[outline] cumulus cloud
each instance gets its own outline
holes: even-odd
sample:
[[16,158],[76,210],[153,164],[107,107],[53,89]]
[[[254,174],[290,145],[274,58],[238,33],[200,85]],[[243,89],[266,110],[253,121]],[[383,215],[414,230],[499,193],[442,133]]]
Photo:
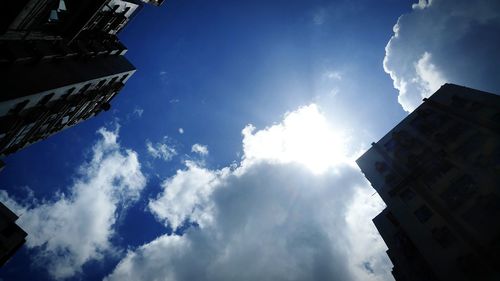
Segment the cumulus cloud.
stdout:
[[119,213],[139,198],[140,194],[146,183],[146,179],[142,173],[137,154],[131,150],[123,149],[117,141],[119,132],[99,129],[100,140],[94,145],[92,158],[81,166],[73,184],[69,187],[67,192],[60,192],[53,199],[38,201],[33,198],[20,202],[10,197],[6,191],[0,191],[0,200],[17,213],[22,215],[17,222],[28,234],[26,246],[34,251],[35,263],[46,268],[53,278],[62,279],[70,277],[81,271],[83,265],[92,260],[101,260],[106,253],[113,252],[114,248],[110,240],[114,234],[114,227]]
[[146,147],[148,152],[153,158],[162,159],[165,161],[170,161],[176,154],[177,156],[177,151],[172,147],[167,144],[168,138],[164,137],[162,142],[153,143],[147,139],[146,143]]
[[178,128],[179,135],[180,134],[184,134],[184,129],[182,128]]
[[202,145],[197,143],[198,144],[194,144],[191,149],[192,152],[197,153],[203,156],[208,155],[209,151],[207,146],[206,145]]
[[395,88],[399,90],[398,100],[404,110],[411,112],[421,103],[422,99],[429,96],[446,82],[455,83],[496,93],[500,93],[500,81],[496,77],[500,67],[497,62],[500,61],[500,40],[496,35],[500,33],[500,2],[495,0],[480,0],[472,2],[467,0],[420,0],[412,6],[412,12],[401,16],[394,27],[394,34],[386,46],[386,54],[384,60],[384,68],[393,80]]
[[299,108],[298,110],[285,114],[283,122],[272,126],[260,131],[255,132],[255,127],[251,125],[246,126],[242,132],[244,137],[243,141],[244,161],[243,165],[264,159],[276,163],[290,163],[294,162],[302,164],[311,170],[316,173],[321,173],[341,162],[346,161],[346,135],[332,127],[316,105],[312,105]]
[[[105,280],[343,280],[386,280],[390,274],[390,264],[384,252],[385,247],[370,220],[383,208],[383,203],[370,195],[371,189],[359,170],[348,161],[334,161],[319,172],[309,169],[310,162],[293,149],[307,150],[320,159],[319,151],[325,152],[322,157],[331,157],[329,150],[330,142],[318,142],[312,138],[302,138],[299,144],[287,138],[296,137],[295,131],[303,126],[316,127],[331,130],[328,124],[322,124],[321,113],[317,106],[311,105],[285,115],[283,122],[258,131],[251,124],[243,130],[243,160],[238,164],[213,171],[194,162],[187,162],[186,167],[162,183],[163,191],[155,198],[150,200],[149,209],[159,221],[176,229],[188,222],[197,225],[188,229],[182,236],[164,235],[129,252]],[[315,133],[316,128],[303,133]],[[328,138],[330,132],[321,132]],[[338,159],[348,159],[338,154]]]

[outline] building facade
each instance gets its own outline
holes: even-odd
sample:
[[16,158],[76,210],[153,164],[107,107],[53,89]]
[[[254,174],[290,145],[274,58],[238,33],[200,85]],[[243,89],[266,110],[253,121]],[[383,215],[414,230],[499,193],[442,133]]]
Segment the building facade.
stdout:
[[394,265],[393,274],[396,280],[456,280],[500,280],[500,96],[451,84],[445,84],[435,93],[380,140],[357,160],[358,165],[388,207],[373,220],[389,249],[388,254]]
[[0,157],[13,153],[20,149],[109,109],[112,100],[135,71],[135,67],[124,57],[127,49],[119,40],[117,35],[142,7],[145,3],[159,5],[164,1],[158,0],[142,1],[134,0],[17,0],[4,3],[0,12],[0,77],[2,84],[2,92],[0,96]]
[[8,209],[4,204],[0,202],[0,267],[4,265],[17,250],[24,244],[26,240],[27,233],[20,228],[15,222],[18,218],[18,216]]
[[[137,69],[124,57],[127,50],[116,35],[125,27],[144,4],[160,5],[164,0],[15,0],[3,2],[0,11],[0,79],[2,86],[0,97],[0,159],[29,145],[110,109],[110,103]],[[26,235],[14,222],[18,218],[0,202],[0,265],[5,263],[24,242]],[[0,171],[5,165],[0,160]]]

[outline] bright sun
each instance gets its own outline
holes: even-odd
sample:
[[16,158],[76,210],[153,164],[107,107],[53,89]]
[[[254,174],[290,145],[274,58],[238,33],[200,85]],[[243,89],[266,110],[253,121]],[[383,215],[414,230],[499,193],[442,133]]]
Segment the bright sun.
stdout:
[[347,157],[345,136],[341,132],[334,130],[328,122],[325,116],[321,113],[316,105],[311,105],[302,107],[295,111],[286,114],[283,122],[254,133],[255,128],[249,124],[243,131],[244,138],[243,142],[244,146],[245,158],[249,160],[257,160],[262,159],[285,163],[293,162],[302,164],[313,172],[319,174],[338,164],[346,161]]

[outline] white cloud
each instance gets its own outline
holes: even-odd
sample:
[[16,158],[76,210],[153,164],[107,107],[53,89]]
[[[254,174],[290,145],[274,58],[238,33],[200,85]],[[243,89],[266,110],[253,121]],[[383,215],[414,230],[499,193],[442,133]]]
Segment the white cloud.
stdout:
[[196,143],[196,144],[193,145],[191,149],[192,152],[197,153],[203,156],[204,156],[208,155],[209,151],[207,146]]
[[152,157],[162,159],[165,161],[170,161],[177,153],[175,149],[167,144],[166,141],[169,139],[166,137],[164,137],[164,142],[153,143],[147,139],[146,143],[146,147],[148,152]]
[[149,208],[156,217],[161,221],[175,229],[182,225],[183,222],[188,219],[202,225],[212,220],[212,215],[210,211],[211,205],[209,198],[216,186],[220,185],[220,180],[228,173],[228,169],[224,169],[220,171],[212,171],[199,166],[193,162],[186,162],[187,170],[177,170],[177,174],[162,183],[163,191],[156,199],[150,201]]
[[92,159],[80,167],[80,173],[66,192],[59,193],[51,200],[43,200],[39,202],[32,198],[27,198],[31,203],[17,202],[4,191],[0,191],[0,200],[21,215],[17,223],[28,233],[26,246],[34,251],[35,262],[47,269],[51,276],[57,279],[62,279],[70,277],[81,271],[83,265],[92,260],[101,260],[105,254],[114,250],[110,240],[114,234],[114,228],[119,212],[138,199],[141,191],[146,184],[146,180],[141,171],[137,155],[134,151],[122,149],[117,141],[118,132],[100,129],[99,133],[101,138],[93,148]]
[[[105,280],[276,280],[387,280],[390,275],[390,264],[384,252],[384,244],[370,221],[383,207],[379,199],[370,196],[372,190],[360,171],[348,161],[335,160],[324,167],[320,173],[313,173],[308,158],[304,158],[306,151],[318,157],[321,150],[326,157],[338,156],[342,159],[348,159],[341,155],[331,154],[330,146],[336,144],[328,141],[318,141],[316,137],[324,137],[328,140],[339,132],[332,131],[316,106],[311,105],[285,115],[283,122],[259,131],[249,124],[243,131],[244,156],[241,163],[218,170],[212,170],[191,162],[162,184],[163,191],[149,203],[149,208],[158,220],[176,229],[187,221],[198,224],[190,229],[182,236],[164,235],[128,253]],[[299,137],[295,132],[305,128],[304,135],[310,134],[314,137]],[[366,263],[373,269],[373,273],[366,270]],[[320,130],[329,130],[317,135]]]
[[495,0],[480,0],[472,2],[467,0],[435,0],[431,1],[421,0],[412,6],[413,10],[410,14],[402,15],[394,27],[394,34],[386,46],[386,55],[384,59],[384,68],[393,80],[395,88],[399,90],[398,101],[406,111],[410,112],[422,102],[422,98],[427,97],[440,87],[446,81],[496,93],[500,93],[500,81],[496,76],[500,69],[498,62],[500,58],[499,52],[500,42],[496,35],[500,32],[500,2]]
[[341,80],[342,78],[342,77],[341,73],[337,71],[329,70],[330,71],[326,71],[323,75],[325,78],[333,80]]
[[184,134],[184,129],[183,128],[179,128],[178,130],[179,134]]
[[422,9],[426,8],[431,5],[432,1],[433,0],[418,0],[418,3],[412,4],[412,8],[415,9]]
[[257,132],[252,125],[248,125],[242,132],[244,137],[243,142],[244,158],[246,162],[260,161],[264,159],[272,162],[281,163],[289,163],[294,162],[302,164],[316,173],[321,173],[334,166],[346,160],[346,136],[341,132],[338,131],[329,124],[325,117],[319,110],[317,106],[313,105],[302,107],[295,111],[285,114],[283,122]]
[[144,112],[144,109],[140,107],[136,106],[134,109],[133,114],[137,115],[136,116],[140,118],[140,116],[141,118]]

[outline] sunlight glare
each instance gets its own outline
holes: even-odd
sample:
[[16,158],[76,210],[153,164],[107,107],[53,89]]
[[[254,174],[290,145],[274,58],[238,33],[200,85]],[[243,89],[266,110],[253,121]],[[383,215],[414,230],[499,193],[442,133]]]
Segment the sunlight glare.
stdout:
[[346,146],[345,137],[343,133],[333,128],[326,118],[319,110],[317,105],[311,104],[312,105],[302,107],[295,111],[286,114],[283,122],[253,133],[255,129],[251,124],[243,130],[244,140],[243,139],[245,156],[247,160],[256,160],[263,159],[283,163],[288,163],[293,162],[302,164],[316,174],[321,174],[330,168],[338,164],[346,161]]

